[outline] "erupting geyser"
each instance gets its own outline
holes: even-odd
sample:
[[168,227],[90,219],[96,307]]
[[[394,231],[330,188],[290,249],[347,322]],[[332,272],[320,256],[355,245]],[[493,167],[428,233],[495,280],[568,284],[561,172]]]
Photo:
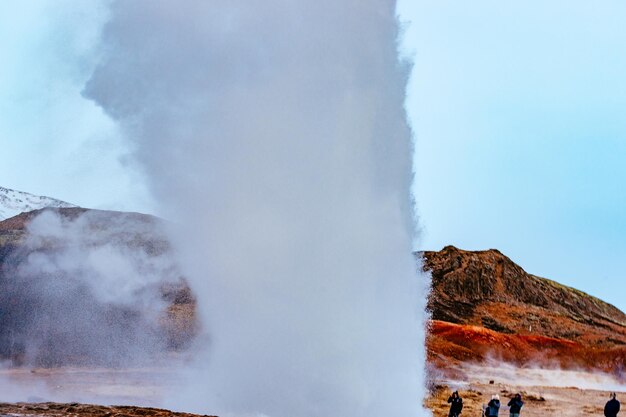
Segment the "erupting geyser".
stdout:
[[173,221],[172,236],[201,308],[208,346],[198,364],[198,377],[182,395],[178,408],[242,415],[261,413],[275,417],[374,416],[406,417],[420,415],[423,390],[423,349],[422,310],[425,296],[412,253],[413,217],[410,189],[412,178],[412,145],[403,105],[408,68],[397,56],[398,27],[393,0],[271,0],[255,2],[230,0],[170,2],[149,0],[112,3],[111,18],[104,30],[101,61],[84,91],[122,126],[148,179],[163,216]]

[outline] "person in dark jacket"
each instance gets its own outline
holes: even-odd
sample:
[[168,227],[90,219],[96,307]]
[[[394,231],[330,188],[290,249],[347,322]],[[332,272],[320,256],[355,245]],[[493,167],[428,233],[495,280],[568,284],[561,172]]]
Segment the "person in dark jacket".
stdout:
[[522,408],[524,404],[522,400],[521,394],[517,393],[507,404],[510,408],[510,417],[519,417]]
[[499,397],[497,394],[492,396],[492,398],[487,405],[485,412],[485,416],[494,417],[498,417],[500,406],[500,402]]
[[616,417],[620,410],[620,402],[616,399],[616,395],[617,394],[613,393],[611,394],[611,398],[606,404],[604,410],[604,416],[607,417]]
[[451,404],[449,413],[449,417],[458,417],[461,413],[463,406],[463,401],[461,397],[459,396],[458,391],[454,391],[450,397],[449,397],[447,402]]

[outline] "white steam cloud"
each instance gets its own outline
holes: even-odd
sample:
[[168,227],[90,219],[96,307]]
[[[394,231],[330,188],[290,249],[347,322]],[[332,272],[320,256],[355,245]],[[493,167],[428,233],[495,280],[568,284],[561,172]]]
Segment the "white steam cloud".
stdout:
[[521,387],[569,387],[574,387],[586,390],[598,390],[616,392],[626,392],[626,384],[614,375],[599,371],[565,369],[540,367],[527,367],[521,368],[513,364],[491,361],[486,365],[482,364],[468,363],[462,364],[461,369],[469,376],[465,379],[472,381],[486,381],[493,380],[497,383],[512,384]]
[[73,212],[62,215],[53,210],[42,212],[29,223],[27,236],[22,244],[4,259],[1,273],[0,314],[2,325],[0,332],[0,354],[18,364],[41,366],[83,365],[120,366],[153,364],[171,345],[168,330],[163,324],[168,304],[165,298],[164,286],[181,284],[181,276],[172,259],[166,239],[158,232],[160,223],[150,216],[92,210],[84,213],[80,209],[67,209]]
[[84,91],[121,125],[135,148],[136,158],[147,174],[162,215],[176,223],[171,233],[198,302],[210,345],[202,357],[199,375],[177,407],[212,413],[266,414],[274,416],[414,416],[422,413],[424,352],[421,310],[425,296],[411,251],[414,226],[410,190],[412,178],[412,144],[403,106],[408,67],[397,59],[398,25],[392,0],[272,0],[256,2],[226,0],[173,2],[147,1],[113,2],[110,20],[103,33],[102,59]]

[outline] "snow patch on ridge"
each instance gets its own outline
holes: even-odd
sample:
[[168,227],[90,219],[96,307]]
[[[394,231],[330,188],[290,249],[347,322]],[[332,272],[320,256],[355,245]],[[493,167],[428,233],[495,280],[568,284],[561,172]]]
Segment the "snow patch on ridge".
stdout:
[[39,196],[28,193],[1,187],[0,188],[0,221],[4,220],[24,212],[40,209],[47,207],[62,208],[76,207],[78,206],[59,200],[44,196]]

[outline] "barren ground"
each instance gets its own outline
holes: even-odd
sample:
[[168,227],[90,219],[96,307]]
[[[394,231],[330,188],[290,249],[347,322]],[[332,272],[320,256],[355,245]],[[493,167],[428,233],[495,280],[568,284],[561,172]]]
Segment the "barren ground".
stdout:
[[36,403],[54,401],[71,403],[118,404],[140,406],[161,407],[165,404],[163,400],[171,387],[179,386],[181,380],[179,375],[174,369],[166,368],[145,368],[123,369],[89,368],[13,368],[0,370],[0,401],[18,401]]
[[[181,381],[174,370],[157,368],[116,370],[112,369],[67,368],[53,369],[21,369],[0,370],[0,407],[0,416],[74,416],[78,417],[193,416],[189,414],[176,413],[156,408],[141,408],[138,406],[163,408],[167,403],[164,399]],[[457,373],[457,378],[453,380],[442,376],[436,383],[437,387],[426,401],[427,407],[432,410],[434,417],[447,416],[448,410],[447,398],[452,390],[458,389],[464,400],[465,407],[462,416],[480,417],[482,407],[490,398],[492,394],[499,394],[502,402],[501,416],[508,417],[506,403],[513,394],[521,392],[526,403],[522,411],[522,417],[544,417],[554,415],[565,417],[602,415],[603,407],[612,391],[618,392],[618,399],[626,399],[626,385],[605,374],[532,368],[522,369],[505,365],[486,366],[466,364]]]
[[449,408],[447,400],[452,390],[458,390],[464,401],[463,416],[481,416],[482,408],[490,399],[493,394],[499,394],[502,404],[500,415],[505,417],[509,415],[507,404],[509,399],[516,393],[521,393],[525,403],[521,415],[525,417],[570,416],[603,415],[603,408],[611,392],[617,392],[618,399],[626,399],[626,385],[617,381],[609,375],[584,372],[529,368],[523,369],[505,365],[489,366],[467,365],[462,370],[463,376],[458,380],[440,380],[431,395],[426,401],[426,406],[433,411],[433,417],[447,416]]
[[51,417],[71,416],[74,417],[199,417],[199,415],[193,414],[172,412],[168,410],[127,406],[104,406],[73,403],[18,403],[14,404],[0,403],[0,417],[42,416]]

